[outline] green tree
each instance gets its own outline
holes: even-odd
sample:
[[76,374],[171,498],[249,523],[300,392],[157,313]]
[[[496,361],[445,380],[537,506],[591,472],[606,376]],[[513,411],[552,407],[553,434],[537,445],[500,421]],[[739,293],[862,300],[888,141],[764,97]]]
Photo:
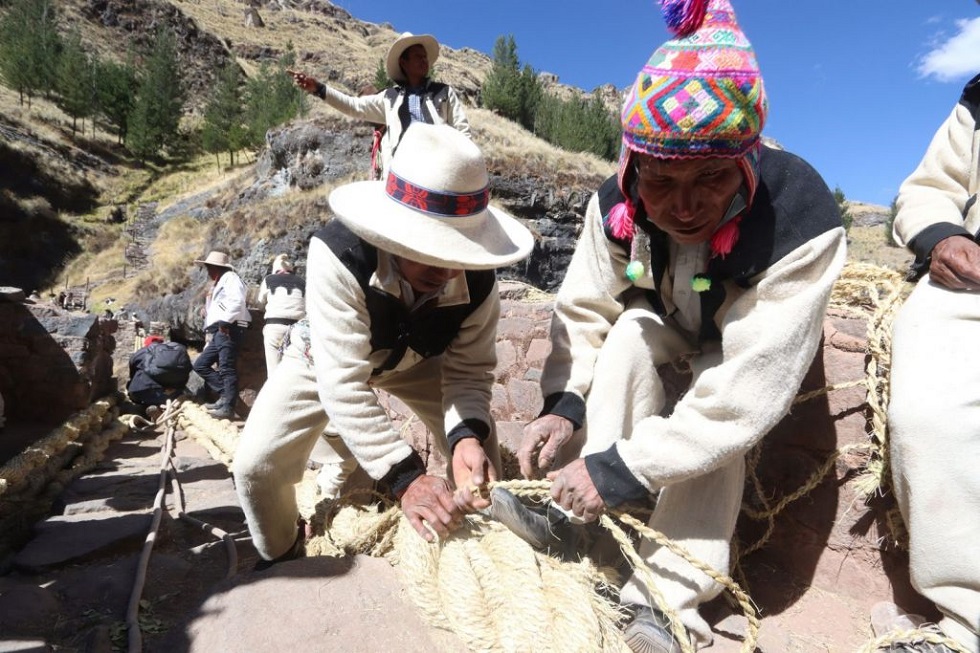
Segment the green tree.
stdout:
[[380,91],[390,87],[394,85],[388,76],[386,66],[383,58],[379,58],[374,77],[373,84],[376,89]]
[[898,212],[897,205],[897,201],[898,197],[896,195],[893,199],[890,205],[889,215],[885,223],[885,241],[887,245],[894,246],[899,246],[898,242],[895,239],[893,230],[894,226],[894,222]]
[[589,152],[609,160],[614,159],[618,153],[618,145],[620,134],[618,122],[609,111],[600,97],[596,93],[588,100],[576,98],[565,100],[545,94],[539,103],[535,118],[534,128],[535,134],[553,144],[571,151]]
[[845,231],[849,231],[853,221],[853,214],[852,216],[845,194],[838,184],[833,191],[834,198],[838,206]]
[[72,137],[76,134],[78,118],[83,120],[92,115],[95,107],[94,76],[92,61],[82,47],[81,34],[75,29],[70,32],[59,57],[57,70],[59,105],[72,119]]
[[534,126],[535,114],[542,97],[542,90],[536,74],[530,65],[525,65],[521,70],[515,39],[511,36],[499,36],[494,46],[492,67],[486,78],[482,87],[482,104],[487,108],[531,130]]
[[95,65],[96,104],[98,114],[116,128],[119,141],[121,144],[126,137],[129,116],[133,111],[135,100],[135,94],[138,82],[136,70],[130,57],[125,63],[118,63],[111,61],[97,61]]
[[230,162],[234,166],[234,154],[245,145],[244,109],[242,103],[242,79],[238,65],[233,61],[229,61],[220,72],[218,81],[213,94],[204,110],[204,122],[202,130],[202,144],[205,150],[215,154],[218,158],[221,151],[229,152]]
[[255,77],[250,79],[246,86],[245,111],[246,132],[245,145],[257,147],[264,143],[266,132],[271,128],[298,116],[306,115],[308,107],[307,95],[293,83],[285,70],[293,66],[295,61],[295,53],[290,42],[286,51],[274,65],[264,61]]
[[57,59],[61,46],[61,40],[57,30],[57,18],[54,4],[49,0],[13,0],[9,10],[0,22],[0,76],[6,85],[19,93],[20,104],[24,104],[25,95],[29,106],[33,96],[55,88]]
[[156,33],[152,51],[147,61],[139,86],[133,110],[129,118],[127,133],[127,146],[138,157],[143,160],[158,153],[163,148],[176,142],[183,103],[183,92],[175,36],[169,28],[161,26]]

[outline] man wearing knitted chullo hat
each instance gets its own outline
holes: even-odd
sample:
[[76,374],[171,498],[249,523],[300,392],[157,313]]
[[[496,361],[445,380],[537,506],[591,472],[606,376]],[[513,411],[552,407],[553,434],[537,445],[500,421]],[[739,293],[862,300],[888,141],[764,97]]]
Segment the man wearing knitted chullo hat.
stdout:
[[[553,501],[577,518],[594,521],[605,508],[654,495],[659,498],[649,524],[719,572],[729,573],[729,546],[740,507],[745,469],[744,456],[785,416],[817,350],[831,288],[845,261],[845,235],[834,198],[819,174],[798,156],[765,146],[760,139],[767,112],[766,96],[753,49],[740,29],[729,0],[664,1],[663,12],[676,37],[657,49],[639,74],[622,110],[623,143],[618,175],[604,182],[589,204],[583,232],[557,298],[551,329],[553,348],[542,374],[544,406],[541,416],[526,427],[519,455],[522,473],[528,477],[550,470]],[[680,619],[676,631],[703,647],[713,636],[697,608],[720,592],[719,584],[665,548],[647,541],[639,549],[668,607]],[[635,575],[622,587],[620,600],[634,615],[624,633],[633,651],[679,651],[667,617],[657,609],[645,584]],[[514,498],[495,490],[494,514],[531,540],[559,526],[553,509],[547,517],[514,506]],[[657,365],[689,361],[693,382],[670,415],[662,416],[666,395]]]

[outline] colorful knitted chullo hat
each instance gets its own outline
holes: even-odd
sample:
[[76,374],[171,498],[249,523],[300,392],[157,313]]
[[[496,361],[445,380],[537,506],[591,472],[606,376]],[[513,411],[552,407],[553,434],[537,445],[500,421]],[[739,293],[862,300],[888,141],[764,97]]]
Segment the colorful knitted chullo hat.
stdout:
[[739,27],[729,0],[663,0],[662,11],[669,29],[678,37],[659,46],[642,69],[625,102],[621,117],[624,147],[634,151],[664,158],[725,157],[736,158],[748,151],[759,139],[767,112],[767,103],[761,76],[752,46]]
[[[669,159],[684,159],[718,157],[738,159],[751,197],[754,192],[760,138],[768,107],[762,78],[752,46],[738,25],[730,0],[661,0],[662,13],[669,29],[676,37],[658,47],[641,70],[623,106],[621,121],[623,131],[618,180],[626,202],[615,207],[608,219],[615,236],[632,238],[634,208],[630,194],[634,153]],[[720,250],[713,245],[713,252],[727,253],[737,235],[737,231]]]

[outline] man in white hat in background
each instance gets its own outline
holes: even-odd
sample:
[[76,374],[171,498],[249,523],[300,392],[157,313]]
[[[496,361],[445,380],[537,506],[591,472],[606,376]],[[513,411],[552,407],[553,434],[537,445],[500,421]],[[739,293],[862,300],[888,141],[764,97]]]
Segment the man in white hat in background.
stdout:
[[[533,247],[533,236],[517,220],[489,204],[488,174],[481,152],[469,139],[450,127],[419,124],[410,126],[385,181],[352,182],[333,191],[328,200],[337,217],[312,237],[307,262],[307,319],[292,327],[290,343],[273,378],[264,385],[245,424],[233,468],[238,492],[260,560],[257,569],[303,555],[304,531],[299,529],[294,484],[301,480],[310,452],[329,424],[339,477],[351,456],[386,492],[398,499],[409,521],[424,539],[445,535],[458,524],[463,514],[487,507],[488,502],[470,491],[500,476],[499,450],[490,408],[499,302],[495,269],[524,259]],[[403,401],[425,425],[450,464],[445,477],[428,475],[422,458],[401,438],[374,392],[381,388]]]
[[267,369],[267,378],[271,378],[273,372],[281,359],[284,342],[290,326],[305,317],[305,279],[295,273],[294,265],[286,254],[278,254],[272,263],[272,274],[266,276],[262,281],[256,301],[256,307],[264,309],[265,313],[264,319],[263,336]]
[[238,395],[237,357],[244,333],[251,320],[251,316],[246,306],[246,286],[231,265],[228,253],[214,249],[205,259],[193,261],[206,267],[207,274],[213,285],[205,306],[205,331],[211,338],[193,364],[194,371],[203,379],[207,387],[220,398],[206,407],[212,416],[219,419],[233,419]]
[[385,60],[387,75],[397,85],[371,95],[355,97],[344,94],[302,72],[288,71],[297,85],[308,93],[315,94],[337,110],[349,116],[386,126],[381,145],[382,179],[386,176],[391,159],[410,124],[417,122],[432,124],[448,124],[466,135],[470,135],[470,128],[459,97],[452,87],[432,80],[429,76],[431,67],[438,58],[440,46],[432,35],[414,35],[405,31],[389,48]]

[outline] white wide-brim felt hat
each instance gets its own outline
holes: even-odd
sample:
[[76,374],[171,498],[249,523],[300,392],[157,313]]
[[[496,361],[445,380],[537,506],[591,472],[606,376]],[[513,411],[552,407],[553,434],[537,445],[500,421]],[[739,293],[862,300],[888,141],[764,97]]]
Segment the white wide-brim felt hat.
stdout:
[[227,253],[215,250],[210,252],[205,259],[194,260],[194,263],[219,267],[222,267],[234,270],[234,268],[230,262],[230,259]]
[[399,58],[405,50],[417,44],[422,44],[426,51],[430,70],[439,56],[440,46],[436,39],[429,34],[415,35],[409,32],[403,32],[390,47],[386,56],[386,69],[389,79],[398,82],[405,81],[405,77],[399,65]]
[[533,248],[534,240],[531,232],[517,220],[499,208],[489,206],[488,172],[480,149],[467,137],[452,127],[415,122],[407,129],[394,157],[386,180],[355,182],[336,188],[329,196],[329,205],[339,219],[359,237],[380,249],[416,262],[445,268],[474,270],[504,267],[526,258]]

